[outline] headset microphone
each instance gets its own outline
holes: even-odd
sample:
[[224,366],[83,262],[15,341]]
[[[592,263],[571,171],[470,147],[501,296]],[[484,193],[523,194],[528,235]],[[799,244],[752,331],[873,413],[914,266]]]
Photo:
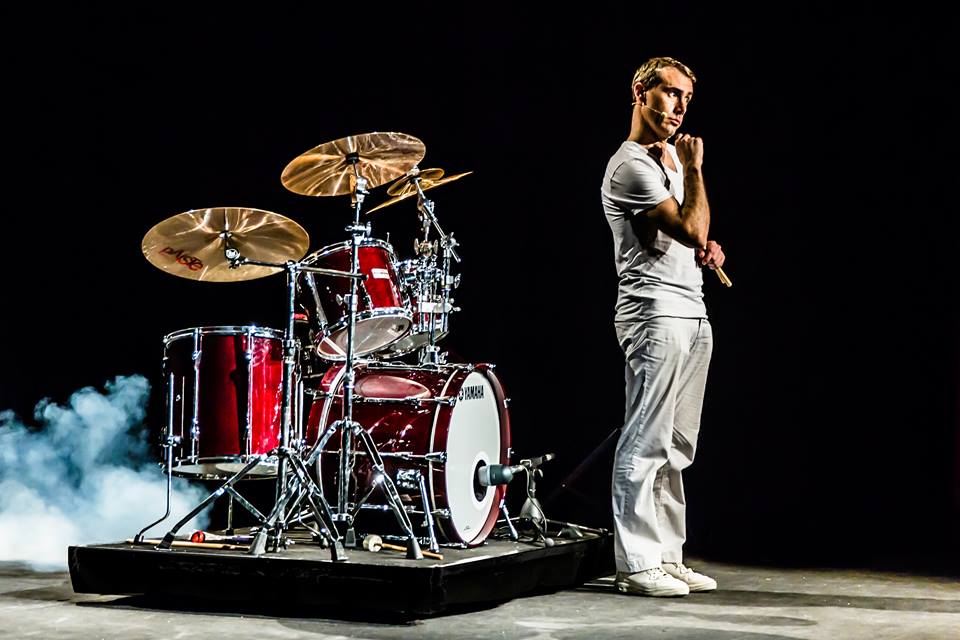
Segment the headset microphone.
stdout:
[[650,107],[645,104],[641,104],[642,107],[654,112],[658,117],[658,124],[664,122],[668,117],[668,113]]

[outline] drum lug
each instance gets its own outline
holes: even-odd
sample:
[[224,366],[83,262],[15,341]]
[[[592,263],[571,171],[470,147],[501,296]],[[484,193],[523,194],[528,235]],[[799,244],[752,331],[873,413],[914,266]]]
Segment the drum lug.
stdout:
[[424,457],[428,462],[442,464],[446,464],[448,456],[447,452],[443,451],[444,452],[432,452],[424,455]]
[[338,298],[342,298],[342,303],[346,304],[347,312],[354,314],[357,312],[357,296],[346,294],[348,295],[339,296],[338,294]]
[[419,482],[420,474],[418,470],[414,469],[402,469],[397,472],[396,479],[397,486],[402,489],[409,491],[415,491],[419,489]]
[[[363,296],[366,305],[368,309],[374,309],[374,303],[372,298],[368,290],[365,282],[361,281],[358,287]],[[356,303],[351,311],[356,312]]]

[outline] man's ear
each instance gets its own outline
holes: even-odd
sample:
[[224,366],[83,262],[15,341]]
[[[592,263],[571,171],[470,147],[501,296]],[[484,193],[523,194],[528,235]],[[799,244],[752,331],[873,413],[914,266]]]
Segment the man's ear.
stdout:
[[634,104],[645,104],[645,88],[641,82],[636,82],[633,86],[634,100]]

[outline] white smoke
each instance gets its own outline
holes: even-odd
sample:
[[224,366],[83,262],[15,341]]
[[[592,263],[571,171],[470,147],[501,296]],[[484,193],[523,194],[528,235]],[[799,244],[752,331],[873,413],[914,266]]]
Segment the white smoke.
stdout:
[[[44,399],[35,408],[35,428],[28,428],[10,411],[0,412],[0,561],[23,561],[39,569],[61,569],[66,566],[68,545],[115,542],[134,537],[140,529],[163,515],[166,498],[166,477],[155,460],[150,460],[149,430],[143,425],[150,384],[144,376],[120,376],[105,385],[105,394],[88,387],[74,393],[65,407]],[[147,533],[160,536],[206,496],[205,489],[174,479],[170,518]],[[183,529],[188,532],[207,523],[194,520]]]

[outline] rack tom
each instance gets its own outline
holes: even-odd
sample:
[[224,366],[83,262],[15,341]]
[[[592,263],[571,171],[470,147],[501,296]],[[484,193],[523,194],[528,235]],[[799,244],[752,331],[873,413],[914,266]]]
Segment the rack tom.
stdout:
[[[399,340],[408,333],[412,321],[407,297],[398,278],[395,255],[390,244],[381,240],[364,238],[358,247],[359,273],[366,275],[365,279],[356,281],[358,297],[354,339],[354,352],[357,357],[377,352]],[[315,350],[320,357],[332,361],[342,361],[346,359],[349,313],[347,301],[351,287],[351,279],[307,272],[303,272],[299,288],[301,306],[306,310],[315,329]],[[351,272],[352,241],[326,246],[303,260],[305,266]]]

